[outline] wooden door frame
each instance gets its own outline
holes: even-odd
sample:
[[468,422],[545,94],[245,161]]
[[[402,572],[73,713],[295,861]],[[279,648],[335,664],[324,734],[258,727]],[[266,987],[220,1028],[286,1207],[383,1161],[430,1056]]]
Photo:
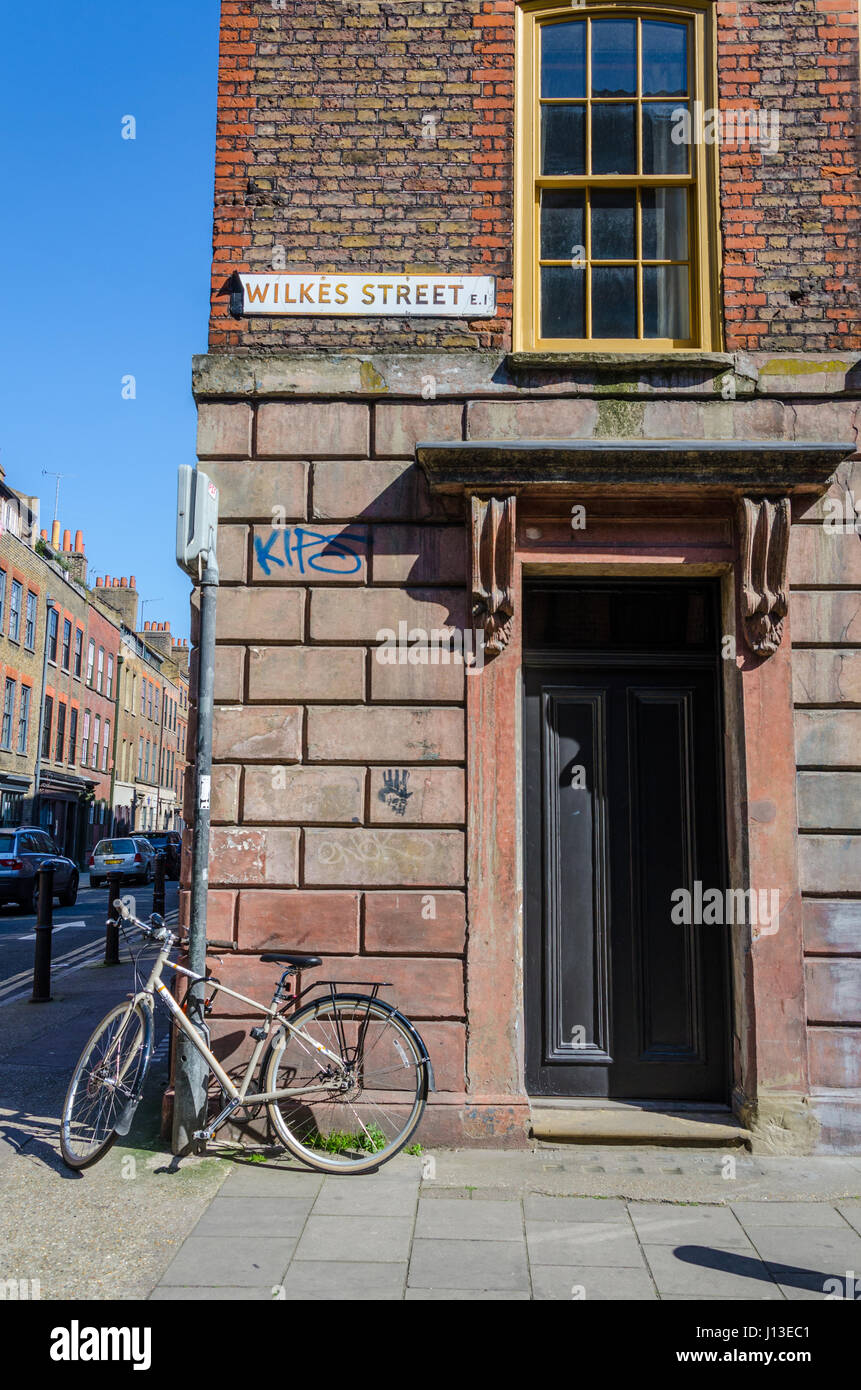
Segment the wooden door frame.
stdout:
[[[779,890],[781,907],[778,929],[767,934],[736,927],[731,933],[732,1107],[744,1122],[790,1135],[787,1147],[804,1146],[805,1098],[809,1090],[798,861],[794,741],[789,617],[778,649],[766,657],[755,656],[745,644],[737,572],[741,556],[733,526],[711,544],[679,542],[677,535],[628,546],[623,556],[611,548],[561,560],[559,550],[517,540],[511,567],[511,613],[505,646],[478,674],[467,679],[468,793],[467,1090],[477,1101],[511,1097],[506,1123],[515,1127],[527,1101],[524,1079],[522,793],[522,594],[524,573],[577,578],[719,577],[722,633],[735,644],[736,658],[723,661],[725,820],[729,875],[732,887]],[[705,498],[704,516],[714,508],[713,499]]]

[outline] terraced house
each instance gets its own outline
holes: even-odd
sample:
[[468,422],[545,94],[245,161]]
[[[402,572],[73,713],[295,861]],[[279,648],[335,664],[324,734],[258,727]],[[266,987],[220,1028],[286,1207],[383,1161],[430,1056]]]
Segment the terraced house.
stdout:
[[[859,13],[854,0],[222,0],[210,349],[193,364],[201,465],[221,489],[210,933],[237,941],[221,978],[264,996],[272,973],[255,956],[276,945],[326,956],[326,978],[383,980],[429,1042],[438,1082],[423,1132],[427,1142],[519,1144],[605,1108],[610,1130],[620,1103],[736,1117],[761,1149],[826,1153],[861,1150],[861,542],[859,535]],[[249,1045],[241,1018],[213,1020],[225,1056]]]

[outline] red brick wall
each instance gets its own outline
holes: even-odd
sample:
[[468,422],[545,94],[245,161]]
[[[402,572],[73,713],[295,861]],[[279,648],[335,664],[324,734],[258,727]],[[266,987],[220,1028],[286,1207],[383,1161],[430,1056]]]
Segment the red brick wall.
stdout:
[[[211,347],[215,351],[509,346],[512,275],[514,0],[403,0],[396,5],[333,0],[223,0],[219,81]],[[716,0],[721,106],[780,111],[780,148],[773,156],[745,146],[722,150],[722,220],[727,348],[822,351],[860,346],[858,283],[859,191],[859,88],[857,0]],[[231,319],[224,287],[231,272],[279,267],[300,271],[431,268],[460,273],[496,274],[500,313],[495,321]],[[434,140],[424,139],[430,117],[437,117]],[[282,246],[284,261],[273,264],[273,248]]]

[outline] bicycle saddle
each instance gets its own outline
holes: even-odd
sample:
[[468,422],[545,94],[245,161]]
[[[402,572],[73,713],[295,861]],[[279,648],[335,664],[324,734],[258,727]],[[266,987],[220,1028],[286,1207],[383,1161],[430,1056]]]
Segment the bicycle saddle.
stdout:
[[282,963],[295,966],[299,968],[310,968],[322,964],[322,958],[315,956],[311,956],[292,954],[266,953],[259,956],[262,962]]

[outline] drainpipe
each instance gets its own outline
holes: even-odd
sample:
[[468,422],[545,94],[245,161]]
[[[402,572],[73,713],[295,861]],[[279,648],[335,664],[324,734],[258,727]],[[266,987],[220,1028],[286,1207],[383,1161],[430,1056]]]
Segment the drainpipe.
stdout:
[[41,750],[43,738],[47,675],[47,661],[49,630],[48,616],[50,611],[57,609],[57,605],[49,592],[46,596],[46,611],[43,653],[43,665],[39,711],[39,718],[34,775],[33,798],[31,812],[31,824],[38,825],[38,808],[41,780]]
[[122,680],[122,670],[124,663],[124,657],[117,651],[117,658],[114,713],[114,722],[112,756],[112,764],[110,780],[110,826],[109,835],[114,836],[116,819],[115,808],[116,767],[119,721],[120,695]]

